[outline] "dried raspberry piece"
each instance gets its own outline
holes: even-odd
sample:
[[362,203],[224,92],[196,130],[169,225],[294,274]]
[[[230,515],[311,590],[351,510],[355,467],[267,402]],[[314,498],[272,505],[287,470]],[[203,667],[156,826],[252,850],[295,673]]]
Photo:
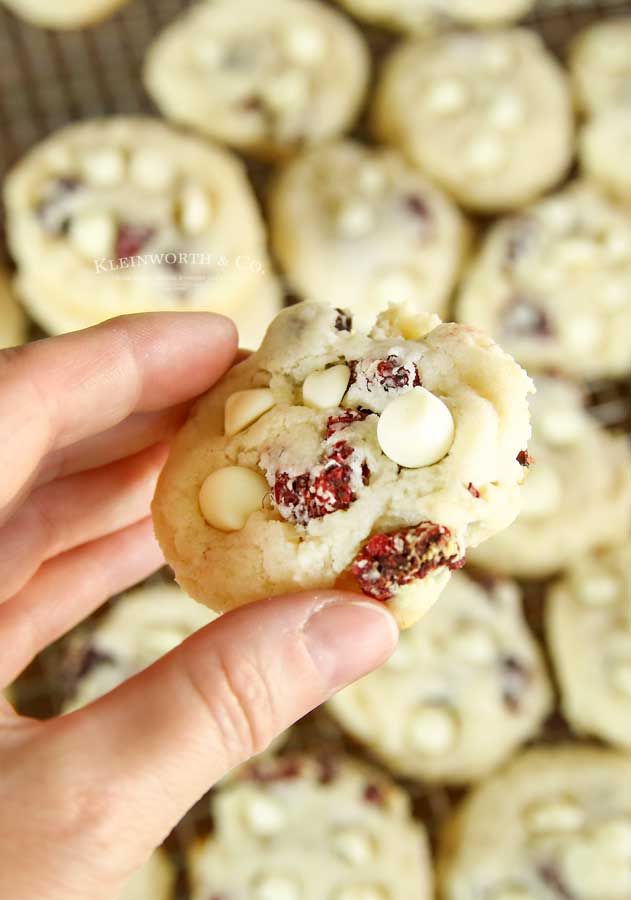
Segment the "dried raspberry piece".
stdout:
[[154,233],[154,229],[146,226],[138,226],[123,224],[118,228],[115,250],[115,255],[118,260],[132,257],[137,255]]
[[350,332],[352,328],[352,317],[348,312],[340,308],[336,308],[337,316],[335,322],[335,330],[342,332]]
[[326,434],[327,439],[339,431],[344,429],[355,422],[362,421],[373,413],[369,410],[360,409],[348,409],[335,416],[330,416],[327,421]]
[[474,483],[469,482],[467,486],[467,489],[470,494],[476,499],[480,498],[480,491],[472,484]]
[[544,311],[530,299],[520,296],[515,296],[506,307],[502,316],[502,329],[506,335],[517,337],[549,337],[552,333],[551,325]]
[[393,354],[382,360],[353,360],[348,363],[351,372],[349,385],[354,385],[362,374],[366,382],[366,389],[369,391],[376,386],[380,386],[383,390],[388,391],[394,390],[409,386],[419,386],[421,382],[418,370],[414,364],[404,362],[397,356]]
[[534,461],[534,457],[529,454],[527,450],[523,450],[518,453],[516,458],[520,465],[524,467],[529,468]]
[[395,532],[378,534],[370,538],[353,562],[352,571],[363,592],[380,601],[386,601],[395,595],[399,587],[423,578],[430,572],[445,565],[451,570],[461,568],[465,561],[456,542],[448,528],[426,520],[417,526]]

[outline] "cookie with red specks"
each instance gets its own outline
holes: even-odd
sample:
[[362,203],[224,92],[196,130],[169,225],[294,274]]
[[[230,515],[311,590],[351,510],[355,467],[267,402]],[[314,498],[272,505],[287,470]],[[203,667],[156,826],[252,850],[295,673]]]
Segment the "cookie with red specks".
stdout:
[[453,570],[462,566],[466,550],[508,525],[517,514],[524,469],[517,459],[531,435],[526,397],[533,387],[526,373],[481,332],[396,306],[380,314],[369,329],[356,327],[351,313],[320,303],[303,303],[282,312],[271,326],[259,351],[232,370],[199,402],[175,441],[159,482],[153,506],[156,533],[177,578],[188,594],[220,611],[281,592],[337,586],[352,589],[387,604],[403,628],[413,624],[437,598]]
[[0,0],[7,7],[18,16],[37,26],[45,28],[63,30],[72,30],[89,26],[100,22],[113,14],[129,0],[62,0],[62,2],[50,2],[50,0]]
[[200,840],[189,850],[188,869],[192,900],[388,900],[429,900],[432,896],[432,873],[425,830],[411,818],[409,798],[385,775],[349,758],[337,757],[323,761],[303,755],[256,763],[242,770],[237,777],[218,790],[210,801],[215,829],[209,837]]
[[631,845],[631,760],[627,754],[581,746],[559,746],[531,750],[515,760],[509,767],[477,788],[448,825],[443,838],[438,871],[440,895],[443,900],[627,900],[629,884],[629,856]]
[[52,135],[28,153],[7,177],[5,188],[8,241],[18,268],[16,288],[28,311],[45,330],[55,333],[79,329],[121,314],[154,311],[211,311],[231,316],[239,326],[242,346],[255,348],[281,304],[280,292],[267,255],[265,229],[242,163],[228,152],[150,118],[111,117],[72,125]]

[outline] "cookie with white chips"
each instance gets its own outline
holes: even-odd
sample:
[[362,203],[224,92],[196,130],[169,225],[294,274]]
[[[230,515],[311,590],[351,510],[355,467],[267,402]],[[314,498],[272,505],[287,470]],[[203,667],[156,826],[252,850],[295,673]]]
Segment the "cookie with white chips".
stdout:
[[509,767],[476,789],[449,825],[444,836],[438,874],[440,895],[445,900],[623,900],[629,897],[629,857],[631,845],[631,759],[626,754],[580,746],[533,749],[516,759]]
[[292,287],[305,298],[351,308],[357,324],[370,321],[392,302],[406,302],[418,310],[444,315],[468,245],[469,229],[452,201],[394,151],[372,148],[348,141],[324,145],[296,158],[281,173],[273,187],[270,204],[272,245]]
[[498,221],[490,229],[466,276],[456,307],[457,319],[487,331],[526,368],[533,371],[551,369],[579,378],[616,377],[631,372],[629,337],[631,330],[631,232],[628,213],[587,182],[578,181],[510,218]]
[[579,159],[583,175],[591,178],[615,199],[628,205],[631,201],[631,168],[628,161],[631,154],[631,103],[627,106],[613,106],[594,114],[581,129],[579,136]]
[[145,87],[165,116],[249,153],[268,158],[282,157],[307,145],[340,135],[352,125],[360,109],[367,86],[369,71],[369,54],[361,34],[346,17],[313,0],[216,0],[197,4],[169,25],[150,48],[144,71]]
[[581,111],[589,114],[596,113],[608,107],[622,105],[631,108],[631,17],[609,18],[592,25],[580,32],[571,45],[568,60],[576,104]]
[[373,110],[374,131],[380,139],[401,149],[416,164],[467,208],[488,213],[517,208],[531,201],[560,181],[570,166],[575,145],[571,98],[566,75],[535,32],[520,29],[484,32],[449,32],[433,38],[406,42],[395,49],[383,66]]
[[368,330],[355,326],[351,313],[320,303],[301,303],[282,312],[270,328],[260,350],[232,370],[199,402],[174,442],[158,485],[152,509],[157,536],[179,582],[193,597],[221,611],[279,592],[337,586],[358,590],[386,604],[403,628],[413,624],[437,598],[453,570],[463,565],[465,550],[510,524],[518,512],[524,470],[516,458],[528,441],[530,428],[526,398],[533,386],[526,373],[481,332],[395,307],[381,314]]
[[17,302],[11,287],[8,274],[0,266],[0,348],[5,348],[15,346],[24,342],[27,332],[27,322],[25,314]]
[[535,4],[535,0],[336,0],[359,19],[402,31],[423,34],[451,26],[455,23],[479,28],[499,25],[518,20],[529,12]]
[[429,900],[432,896],[432,875],[427,841],[423,828],[411,818],[408,796],[384,775],[356,761],[342,758],[322,762],[310,757],[288,757],[252,765],[215,793],[211,801],[214,824],[213,834],[197,842],[189,851],[188,869],[192,900],[322,900]]
[[55,2],[50,0],[0,0],[4,5],[17,15],[34,25],[46,28],[62,30],[72,30],[89,26],[98,23],[115,12],[129,0],[63,0]]
[[523,506],[517,519],[508,529],[470,552],[470,560],[491,571],[528,578],[546,577],[581,559],[593,548],[621,541],[628,529],[631,501],[631,455],[626,436],[608,432],[585,410],[581,389],[573,383],[552,377],[534,379],[538,391],[531,401],[533,434],[529,449],[535,461],[525,458],[523,462],[531,467],[522,491]]
[[422,624],[402,633],[397,650],[385,666],[336,695],[328,702],[328,710],[347,731],[399,775],[424,781],[463,783],[480,779],[512,755],[518,745],[533,737],[551,708],[552,695],[541,653],[522,616],[519,590],[514,583],[497,579],[475,580],[466,576],[466,569],[453,575],[438,604],[428,613]]
[[173,900],[176,877],[176,869],[164,850],[158,849],[152,855],[147,862],[128,879],[123,888],[118,900]]
[[254,348],[281,304],[280,291],[267,257],[265,229],[242,163],[228,152],[150,118],[112,117],[72,125],[52,135],[27,154],[7,177],[5,188],[8,241],[18,268],[16,290],[30,313],[45,330],[57,333],[86,327],[120,314],[153,311],[213,311],[233,317],[239,327],[242,345]]
[[208,609],[190,598],[177,585],[164,583],[147,583],[121,596],[113,606],[89,633],[79,635],[69,647],[68,668],[73,669],[72,686],[63,712],[73,711],[99,698],[147,667],[172,650],[199,629],[210,623],[215,617]]
[[627,751],[631,745],[631,552],[628,545],[621,544],[580,558],[549,592],[546,608],[546,635],[561,690],[561,700],[565,717],[578,732],[594,735]]

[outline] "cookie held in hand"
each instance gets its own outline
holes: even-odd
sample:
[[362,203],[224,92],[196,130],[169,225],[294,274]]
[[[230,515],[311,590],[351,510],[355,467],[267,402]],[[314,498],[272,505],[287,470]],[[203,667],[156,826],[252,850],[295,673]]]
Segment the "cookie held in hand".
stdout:
[[305,303],[283,311],[272,324],[259,351],[230,371],[197,405],[175,441],[152,505],[157,536],[181,586],[195,598],[222,612],[282,591],[335,587],[358,591],[387,605],[402,628],[414,624],[435,601],[454,570],[463,566],[465,551],[510,524],[518,512],[520,489],[526,471],[516,458],[531,436],[527,400],[533,385],[524,371],[480,331],[394,306],[380,315],[368,331],[355,329],[351,314],[317,303]]

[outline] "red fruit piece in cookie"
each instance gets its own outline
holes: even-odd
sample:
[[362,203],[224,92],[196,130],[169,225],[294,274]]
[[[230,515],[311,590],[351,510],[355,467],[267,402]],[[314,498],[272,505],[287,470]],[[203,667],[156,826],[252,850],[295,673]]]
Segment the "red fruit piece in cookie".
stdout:
[[335,416],[330,416],[327,421],[326,434],[327,439],[339,431],[344,429],[358,421],[362,421],[368,416],[372,414],[370,410],[356,409],[348,409]]
[[445,566],[452,570],[460,568],[464,565],[465,560],[456,541],[447,527],[426,520],[417,526],[395,532],[378,534],[369,539],[352,564],[352,572],[363,592],[380,601],[386,601],[392,598],[400,587],[422,578],[435,569]]
[[146,226],[138,226],[123,224],[118,229],[115,252],[117,260],[124,259],[136,256],[150,239],[154,233],[154,229]]

